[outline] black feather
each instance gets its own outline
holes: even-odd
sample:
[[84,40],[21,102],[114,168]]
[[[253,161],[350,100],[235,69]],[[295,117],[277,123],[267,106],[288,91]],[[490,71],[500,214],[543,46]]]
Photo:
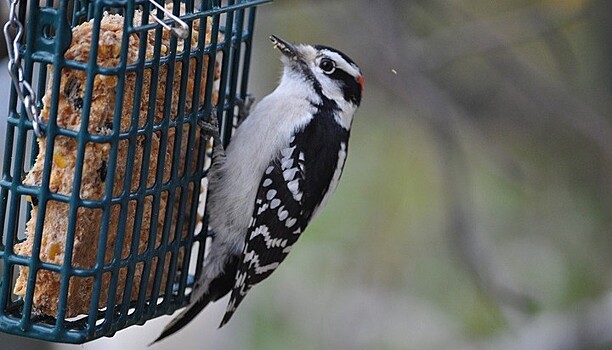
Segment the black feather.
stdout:
[[208,293],[204,294],[200,299],[195,302],[193,306],[190,306],[184,316],[169,328],[164,330],[155,341],[150,344],[151,345],[173,334],[181,329],[194,319],[197,314],[207,306],[209,302],[218,300],[227,294],[232,288],[234,284],[234,280],[238,266],[239,261],[238,257],[234,256],[229,259],[226,265],[223,273],[213,280],[211,282],[208,289]]
[[[251,287],[268,277],[285,258],[308,224],[328,190],[339,162],[340,143],[348,143],[349,132],[335,121],[332,108],[319,108],[319,111],[304,129],[296,133],[288,148],[282,151],[278,158],[272,161],[261,179],[251,222],[246,237],[243,259],[239,266],[227,311],[220,326],[226,324]],[[298,195],[290,189],[296,189],[296,184],[290,185],[292,181],[297,181]],[[296,175],[286,175],[287,170],[291,174]]]
[[206,294],[192,306],[188,307],[186,314],[177,322],[167,329],[166,329],[151,343],[148,345],[150,346],[173,334],[181,329],[194,319],[197,314],[208,305],[211,300],[207,294]]
[[238,268],[240,260],[238,256],[232,256],[225,266],[223,273],[216,278],[212,280],[209,286],[208,293],[211,301],[215,301],[223,297],[230,292],[233,286],[234,286],[235,278]]

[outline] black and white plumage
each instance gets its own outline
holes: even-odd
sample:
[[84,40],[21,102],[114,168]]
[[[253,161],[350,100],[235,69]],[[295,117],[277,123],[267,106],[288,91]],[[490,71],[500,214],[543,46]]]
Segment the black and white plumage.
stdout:
[[279,86],[257,104],[249,116],[237,129],[223,156],[215,157],[209,176],[209,195],[208,202],[209,224],[214,236],[203,270],[192,292],[190,305],[164,329],[157,341],[181,329],[209,303],[232,292],[221,327],[229,320],[251,287],[268,277],[282,262],[310,221],[327,202],[337,185],[346,159],[353,114],[360,104],[364,81],[360,70],[354,62],[340,51],[325,46],[293,45],[275,36],[270,36],[274,44],[281,52],[284,69]]

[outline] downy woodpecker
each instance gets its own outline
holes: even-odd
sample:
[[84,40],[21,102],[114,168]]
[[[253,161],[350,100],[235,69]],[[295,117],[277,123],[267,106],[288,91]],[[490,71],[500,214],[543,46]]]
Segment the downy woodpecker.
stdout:
[[236,131],[224,155],[215,156],[209,175],[209,194],[208,201],[209,225],[214,235],[210,251],[204,262],[204,267],[194,287],[189,304],[183,312],[167,325],[156,342],[185,327],[210,301],[215,301],[231,292],[231,296],[221,326],[227,323],[251,287],[268,277],[282,262],[310,221],[325,205],[337,186],[346,159],[353,114],[360,104],[364,81],[361,71],[353,61],[340,51],[326,46],[293,45],[276,36],[270,36],[273,45],[281,51],[284,70],[279,86],[269,95],[262,99]]

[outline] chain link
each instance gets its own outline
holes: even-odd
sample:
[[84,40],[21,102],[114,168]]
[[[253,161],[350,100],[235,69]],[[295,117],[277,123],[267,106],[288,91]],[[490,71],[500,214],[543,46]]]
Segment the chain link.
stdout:
[[17,14],[17,7],[19,0],[9,0],[9,18],[3,29],[6,42],[9,59],[8,66],[8,70],[19,99],[24,105],[27,114],[32,123],[34,132],[37,137],[41,137],[43,133],[41,126],[40,110],[36,105],[36,97],[31,85],[24,78],[23,68],[21,64],[22,59],[20,49],[20,41],[23,35],[23,25],[19,20]]

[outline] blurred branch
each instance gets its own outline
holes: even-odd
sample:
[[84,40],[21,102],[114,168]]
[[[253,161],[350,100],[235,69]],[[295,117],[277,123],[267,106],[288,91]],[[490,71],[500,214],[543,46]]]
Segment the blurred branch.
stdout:
[[490,57],[489,62],[526,96],[532,96],[529,100],[540,109],[540,113],[533,116],[542,119],[549,119],[550,115],[557,116],[560,121],[571,127],[580,134],[598,146],[608,159],[612,159],[612,124],[604,117],[569,91],[561,84],[554,84],[538,70],[518,58],[507,55]]
[[452,242],[451,246],[456,248],[470,272],[475,276],[479,286],[483,290],[502,306],[508,306],[524,315],[528,315],[536,305],[536,301],[517,288],[509,270],[503,267],[496,257],[495,250],[487,238],[478,228],[472,211],[471,196],[472,185],[465,155],[461,147],[457,144],[458,140],[447,135],[440,135],[437,138],[441,160],[440,164],[446,196],[446,207],[448,228],[447,229]]
[[[475,137],[487,154],[507,174],[516,173],[516,160],[510,156],[499,142],[487,134],[474,116],[464,109],[457,97],[430,77],[432,70],[469,55],[479,54],[480,58],[499,75],[502,92],[512,93],[514,102],[525,102],[520,106],[507,105],[511,114],[514,109],[523,109],[530,121],[549,127],[551,121],[559,120],[552,125],[558,130],[569,127],[596,145],[608,159],[612,159],[612,127],[608,120],[572,92],[567,85],[549,75],[513,50],[513,45],[546,37],[551,48],[564,50],[563,37],[556,39],[560,27],[579,18],[581,14],[566,16],[560,13],[543,13],[539,7],[529,7],[513,12],[509,16],[488,20],[478,20],[454,2],[436,1],[437,6],[446,8],[446,12],[462,18],[459,24],[424,39],[417,37],[411,29],[402,27],[407,22],[402,19],[412,2],[380,0],[374,9],[369,1],[362,0],[351,5],[364,29],[359,36],[353,36],[354,45],[361,45],[365,53],[360,60],[369,69],[366,73],[389,92],[424,117],[436,134],[440,149],[442,171],[447,197],[448,230],[453,243],[482,289],[501,305],[509,306],[525,316],[531,316],[529,312],[534,306],[531,299],[521,291],[498,259],[486,235],[479,232],[471,205],[471,183],[465,154],[462,149],[463,141]],[[587,338],[576,337],[570,344],[584,344],[597,341],[589,335],[592,328],[576,330]],[[547,345],[562,341],[563,332],[550,335]],[[535,325],[547,313],[540,316],[524,318]],[[526,336],[529,328],[518,328],[519,337]]]
[[[541,311],[535,315],[530,312],[534,306],[505,269],[504,262],[498,257],[487,233],[480,230],[472,205],[473,186],[465,146],[475,138],[484,151],[505,174],[514,174],[517,162],[502,144],[487,133],[487,125],[480,120],[487,116],[470,111],[459,95],[435,80],[435,74],[448,65],[473,55],[494,73],[495,86],[505,103],[494,106],[501,110],[500,116],[521,117],[523,123],[532,123],[545,127],[553,137],[569,131],[596,146],[604,158],[602,164],[612,163],[612,121],[590,104],[564,78],[563,73],[572,72],[576,59],[562,30],[568,25],[584,20],[584,12],[565,13],[554,7],[528,6],[492,19],[478,19],[476,14],[465,10],[463,1],[430,1],[380,0],[374,6],[368,0],[359,0],[342,9],[355,11],[359,16],[334,16],[333,28],[342,28],[336,20],[357,21],[362,29],[359,33],[344,36],[342,40],[353,40],[353,45],[362,48],[363,54],[359,58],[368,80],[376,80],[391,96],[404,103],[426,120],[435,134],[439,149],[441,171],[444,183],[448,233],[452,244],[476,279],[480,288],[489,294],[499,305],[511,307],[520,312],[521,322],[509,322],[509,331],[478,345],[483,349],[587,349],[612,343],[612,292],[599,300],[558,312]],[[546,45],[561,72],[553,70],[549,73],[535,62],[540,61],[521,54],[516,46],[531,41]],[[431,18],[418,17],[416,25],[405,20],[406,15],[421,4],[431,10]],[[421,21],[438,22],[428,28]],[[425,34],[431,27],[436,30]],[[407,28],[411,24],[418,29]]]
[[[452,34],[445,34],[440,37],[453,35],[453,40],[436,38],[425,42],[423,53],[422,62],[428,62],[433,57],[445,57],[437,60],[438,64],[466,54],[470,49],[497,48],[505,48],[506,54],[495,54],[481,56],[501,74],[505,81],[515,85],[540,112],[531,116],[541,120],[554,116],[597,145],[608,158],[612,160],[612,124],[590,106],[574,95],[563,83],[553,80],[549,75],[545,75],[539,67],[534,67],[529,61],[516,54],[511,54],[513,39],[501,33],[509,32],[502,29],[488,21],[479,21],[460,7],[451,5],[454,13],[460,14],[472,24],[458,29],[453,27]],[[516,28],[523,27],[542,34],[555,30],[559,25],[557,21],[552,21],[549,16],[542,15],[538,6],[521,11],[518,15],[521,19],[515,24]],[[508,16],[511,19],[517,17],[516,13]],[[467,47],[458,51],[457,47],[463,46]],[[449,41],[454,41],[455,45],[449,45]]]
[[[476,275],[481,287],[501,305],[507,305],[521,312],[526,312],[532,304],[531,300],[516,288],[506,272],[501,270],[494,257],[489,253],[491,249],[482,237],[476,234],[473,215],[469,208],[470,189],[468,180],[461,178],[460,174],[468,174],[465,165],[466,161],[459,149],[461,136],[466,133],[479,139],[486,138],[486,134],[469,118],[468,113],[463,110],[445,90],[439,87],[423,73],[419,58],[411,48],[419,48],[418,40],[399,27],[401,12],[390,0],[377,2],[376,12],[371,10],[371,3],[362,0],[356,8],[360,10],[361,18],[372,36],[366,42],[376,46],[372,51],[374,55],[366,56],[366,65],[375,70],[372,75],[380,78],[380,82],[390,91],[427,117],[440,142],[444,177],[448,195],[449,233],[471,271]],[[492,140],[488,140],[485,149],[494,154],[496,159],[508,160],[506,153]],[[387,78],[391,69],[395,69],[399,72],[397,77]]]
[[[560,27],[578,20],[584,14],[577,12],[569,13],[559,10],[543,13],[541,6],[531,6],[512,11],[491,19],[482,19],[470,18],[463,9],[456,6],[452,8],[454,16],[460,12],[467,21],[462,25],[438,30],[423,41],[420,61],[424,70],[433,71],[464,57],[486,54],[499,49],[507,50],[516,45],[539,39],[543,37],[556,37]],[[568,59],[572,61],[562,65],[566,67],[573,67],[572,52],[567,49],[567,43],[552,45],[564,40],[547,41],[552,48],[558,47],[563,50],[562,54],[553,56],[558,59]],[[443,6],[451,7],[445,1]]]
[[503,175],[515,179],[520,172],[519,167],[513,157],[497,142],[489,138],[488,133],[484,132],[479,125],[475,123],[463,107],[459,105],[449,93],[424,74],[423,61],[419,53],[422,43],[401,27],[401,10],[394,6],[392,0],[384,0],[377,3],[376,11],[372,11],[370,2],[362,1],[357,8],[360,12],[360,19],[369,28],[362,33],[369,35],[365,41],[362,37],[353,38],[361,42],[365,42],[374,47],[368,47],[367,51],[373,54],[363,56],[366,66],[372,70],[365,73],[371,76],[388,91],[416,111],[429,122],[438,127],[446,130],[446,133],[469,139],[481,144],[483,150],[488,153],[496,166],[502,170]]

